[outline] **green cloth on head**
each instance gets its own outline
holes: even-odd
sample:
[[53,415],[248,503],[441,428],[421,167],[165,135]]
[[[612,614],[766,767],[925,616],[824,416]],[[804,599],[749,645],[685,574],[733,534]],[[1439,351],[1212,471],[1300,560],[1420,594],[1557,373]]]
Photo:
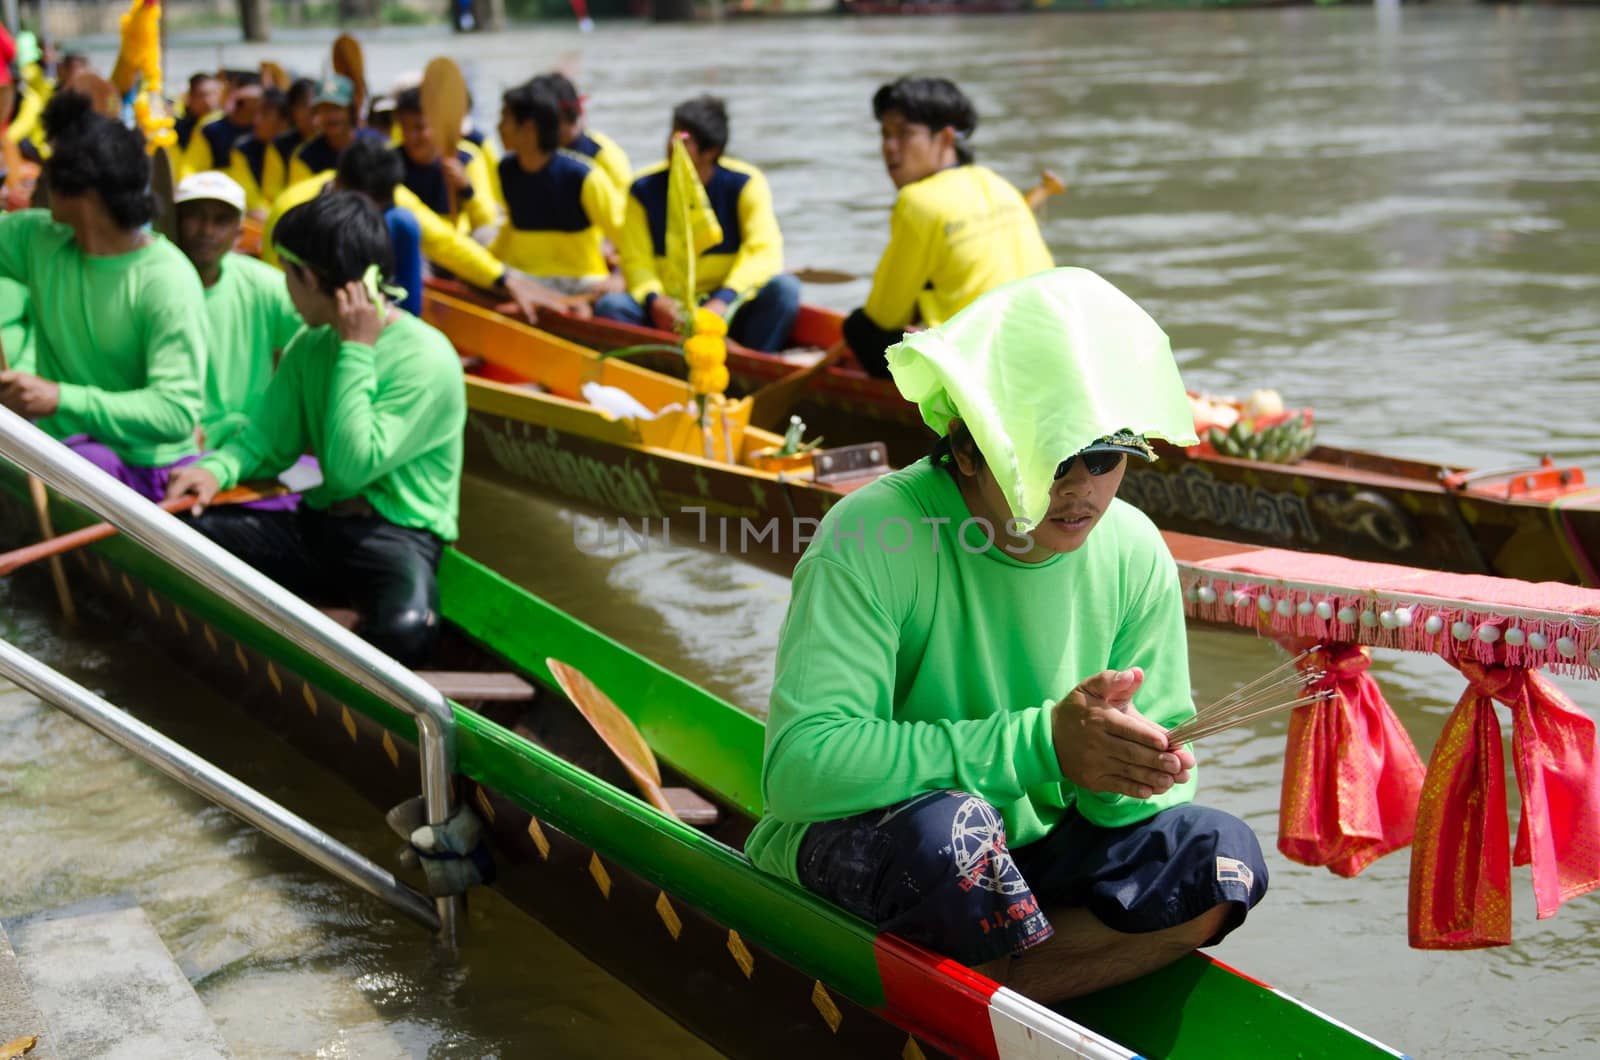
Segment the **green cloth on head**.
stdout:
[[1017,519],[1031,529],[1046,515],[1056,466],[1096,440],[1124,430],[1182,445],[1196,444],[1191,408],[1165,333],[1142,308],[1102,277],[1083,268],[1058,268],[1015,281],[988,292],[939,327],[909,334],[887,351],[888,366],[903,397],[919,406],[924,422],[941,436],[956,417],[964,421]]

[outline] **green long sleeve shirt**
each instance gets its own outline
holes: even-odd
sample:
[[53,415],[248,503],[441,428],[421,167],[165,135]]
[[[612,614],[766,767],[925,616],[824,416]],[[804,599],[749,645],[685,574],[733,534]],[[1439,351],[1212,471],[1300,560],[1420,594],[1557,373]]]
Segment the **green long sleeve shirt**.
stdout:
[[464,380],[457,353],[444,334],[412,315],[400,313],[381,331],[375,346],[343,341],[332,326],[304,328],[290,344],[248,424],[225,445],[197,462],[215,475],[224,490],[244,479],[275,476],[308,451],[319,459],[323,483],[305,493],[303,502],[316,510],[360,496],[381,516],[397,525],[431,531],[448,543],[456,538],[466,410]]
[[255,259],[232,252],[223,258],[218,282],[205,289],[205,305],[209,328],[205,402],[202,424],[206,448],[220,448],[249,421],[250,411],[264,394],[274,372],[275,354],[286,348],[303,324],[288,294],[283,273]]
[[35,366],[35,348],[28,292],[27,288],[13,280],[0,279],[0,351],[4,354],[5,362],[10,369],[33,373]]
[[1010,844],[1022,846],[1045,836],[1075,802],[1086,819],[1106,827],[1135,822],[1193,797],[1195,779],[1147,801],[1077,788],[1061,775],[1051,731],[1051,708],[1083,680],[1105,669],[1145,668],[1146,678],[1134,701],[1141,714],[1166,727],[1193,715],[1182,602],[1175,564],[1153,523],[1132,506],[1115,500],[1081,549],[1031,565],[1004,550],[1022,545],[999,527],[992,545],[975,524],[950,473],[923,460],[850,494],[829,512],[795,571],[790,606],[781,635],[769,713],[762,780],[765,810],[745,849],[759,868],[795,880],[797,852],[809,824],[885,807],[929,790],[962,790],[982,796],[1001,810]]
[[203,292],[195,269],[177,248],[160,236],[126,255],[85,255],[67,227],[53,222],[45,210],[26,210],[0,216],[0,277],[16,280],[28,289],[34,322],[35,374],[60,384],[58,411],[37,424],[57,439],[84,433],[107,445],[131,466],[161,466],[198,451],[194,435],[202,413],[206,355],[206,325]]

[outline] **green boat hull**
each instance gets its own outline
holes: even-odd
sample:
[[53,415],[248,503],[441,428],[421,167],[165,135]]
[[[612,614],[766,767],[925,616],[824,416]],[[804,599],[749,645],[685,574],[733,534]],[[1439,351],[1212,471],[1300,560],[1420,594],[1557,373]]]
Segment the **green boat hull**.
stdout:
[[[972,997],[931,958],[750,865],[736,846],[662,816],[614,782],[574,764],[477,712],[457,706],[459,793],[479,806],[496,836],[497,888],[685,1025],[728,1055],[1002,1055],[972,1036]],[[418,790],[413,723],[303,650],[126,538],[117,535],[74,557],[74,580],[156,629],[170,648],[315,758],[334,766],[380,806],[390,806]],[[722,806],[733,843],[758,810],[762,723],[599,633],[455,550],[446,550],[439,572],[442,608],[458,651],[478,651],[540,685],[544,715],[571,718],[543,661],[556,656],[595,677],[637,723],[670,771]],[[1279,1055],[1286,1047],[1303,1057],[1392,1056],[1396,1053],[1198,955],[1148,979],[1083,999],[1069,1008],[1070,1017],[1147,1056]],[[58,530],[91,522],[81,509],[56,502]],[[23,479],[7,467],[0,485],[26,511]]]

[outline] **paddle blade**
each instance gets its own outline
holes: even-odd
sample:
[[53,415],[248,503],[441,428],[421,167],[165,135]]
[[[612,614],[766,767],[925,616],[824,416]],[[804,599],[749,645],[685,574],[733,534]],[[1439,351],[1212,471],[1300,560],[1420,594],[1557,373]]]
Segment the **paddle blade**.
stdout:
[[564,692],[628,772],[650,803],[670,815],[674,815],[661,790],[661,775],[653,752],[638,729],[622,710],[581,671],[557,659],[547,658],[546,664]]
[[354,86],[353,105],[359,121],[364,120],[367,89],[364,74],[364,57],[360,44],[350,34],[341,34],[335,40],[332,47],[332,67],[334,72],[350,79]]
[[438,57],[431,60],[425,68],[420,88],[421,106],[435,143],[442,157],[448,157],[455,152],[465,118],[468,112],[468,90],[464,79],[456,63],[448,57]]
[[839,284],[853,282],[859,278],[855,274],[839,270],[823,268],[802,267],[794,270],[794,276],[803,282],[821,284]]

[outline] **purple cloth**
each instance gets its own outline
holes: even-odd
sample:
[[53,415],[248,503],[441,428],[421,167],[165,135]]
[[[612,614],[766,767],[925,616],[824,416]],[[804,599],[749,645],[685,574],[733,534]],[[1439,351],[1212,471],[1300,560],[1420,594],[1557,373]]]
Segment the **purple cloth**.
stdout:
[[[110,448],[86,435],[78,435],[62,440],[64,444],[94,465],[153,502],[163,501],[173,472],[200,459],[199,454],[184,457],[167,465],[148,467],[129,465]],[[261,511],[291,511],[297,508],[300,498],[299,493],[290,493],[245,503],[239,506]],[[316,458],[302,455],[298,464],[316,466]]]

